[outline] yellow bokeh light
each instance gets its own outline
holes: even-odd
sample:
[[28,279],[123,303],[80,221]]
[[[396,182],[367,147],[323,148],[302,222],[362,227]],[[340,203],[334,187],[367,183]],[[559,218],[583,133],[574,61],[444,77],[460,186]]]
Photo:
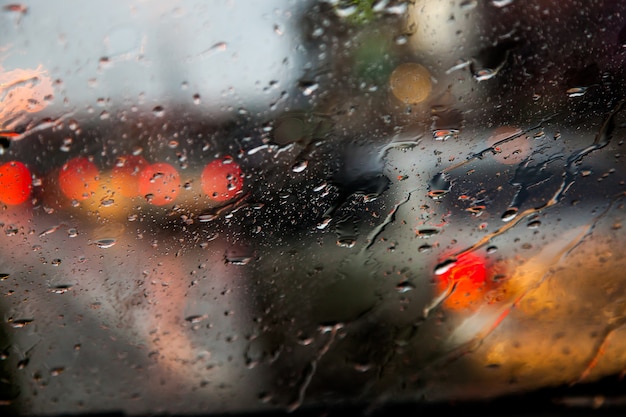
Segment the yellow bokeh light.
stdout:
[[415,63],[404,63],[395,68],[390,77],[389,82],[390,88],[394,96],[399,100],[406,104],[416,104],[425,100],[430,94],[432,90],[431,78],[429,71],[422,65]]

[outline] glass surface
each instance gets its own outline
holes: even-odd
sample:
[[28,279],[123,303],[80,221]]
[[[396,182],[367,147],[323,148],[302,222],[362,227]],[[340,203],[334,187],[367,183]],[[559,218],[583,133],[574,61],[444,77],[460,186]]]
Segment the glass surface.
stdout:
[[356,404],[370,410],[389,404],[441,404],[498,399],[566,386],[550,399],[562,407],[622,405],[625,399],[608,391],[590,396],[575,388],[599,381],[617,386],[626,367],[625,130],[626,3],[618,2],[490,0],[340,1],[146,1],[1,3],[0,21],[0,413],[27,415],[122,413],[204,414],[331,409]]

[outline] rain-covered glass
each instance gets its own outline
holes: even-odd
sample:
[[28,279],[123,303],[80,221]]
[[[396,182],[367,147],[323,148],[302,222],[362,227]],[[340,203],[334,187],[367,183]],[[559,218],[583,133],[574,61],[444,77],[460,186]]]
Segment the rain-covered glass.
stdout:
[[459,0],[73,1],[2,2],[0,16],[0,414],[42,415],[120,412],[132,415],[151,413],[203,414],[332,409],[350,405],[369,412],[390,404],[448,404],[549,391],[549,400],[560,407],[624,405],[624,397],[596,386],[619,388],[626,365],[626,160],[626,3],[617,1]]

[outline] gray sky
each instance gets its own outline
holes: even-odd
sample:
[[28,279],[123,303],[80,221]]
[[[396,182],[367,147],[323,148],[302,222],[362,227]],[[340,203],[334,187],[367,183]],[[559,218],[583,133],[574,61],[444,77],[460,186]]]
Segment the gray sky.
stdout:
[[[303,52],[296,49],[301,35],[297,24],[307,2],[284,0],[258,1],[138,1],[118,0],[102,2],[73,0],[61,2],[35,1],[24,3],[29,8],[26,14],[2,11],[0,15],[0,64],[5,71],[20,68],[36,68],[41,64],[54,79],[60,79],[64,82],[56,90],[54,106],[60,105],[65,98],[70,106],[80,110],[89,105],[96,107],[97,98],[108,98],[110,108],[127,108],[131,104],[143,104],[147,108],[174,102],[193,104],[193,94],[200,94],[200,110],[220,113],[229,106],[245,108],[249,111],[264,110],[280,96],[281,90],[292,90],[301,74],[302,60],[306,58]],[[99,60],[108,56],[109,63],[104,65]],[[267,90],[271,81],[278,82]]]

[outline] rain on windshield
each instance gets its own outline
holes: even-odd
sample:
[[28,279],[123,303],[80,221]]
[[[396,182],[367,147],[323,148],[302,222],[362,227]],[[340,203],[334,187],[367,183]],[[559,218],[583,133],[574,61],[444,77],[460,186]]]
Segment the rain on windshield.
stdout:
[[[626,368],[624,220],[626,111],[625,106],[626,6],[618,2],[426,0],[272,1],[261,2],[135,1],[2,4],[0,36],[0,412],[24,415],[101,412],[195,414],[303,409],[347,404],[442,403],[494,399],[556,387],[619,381]],[[553,399],[563,405],[603,406],[621,398],[564,398]]]

